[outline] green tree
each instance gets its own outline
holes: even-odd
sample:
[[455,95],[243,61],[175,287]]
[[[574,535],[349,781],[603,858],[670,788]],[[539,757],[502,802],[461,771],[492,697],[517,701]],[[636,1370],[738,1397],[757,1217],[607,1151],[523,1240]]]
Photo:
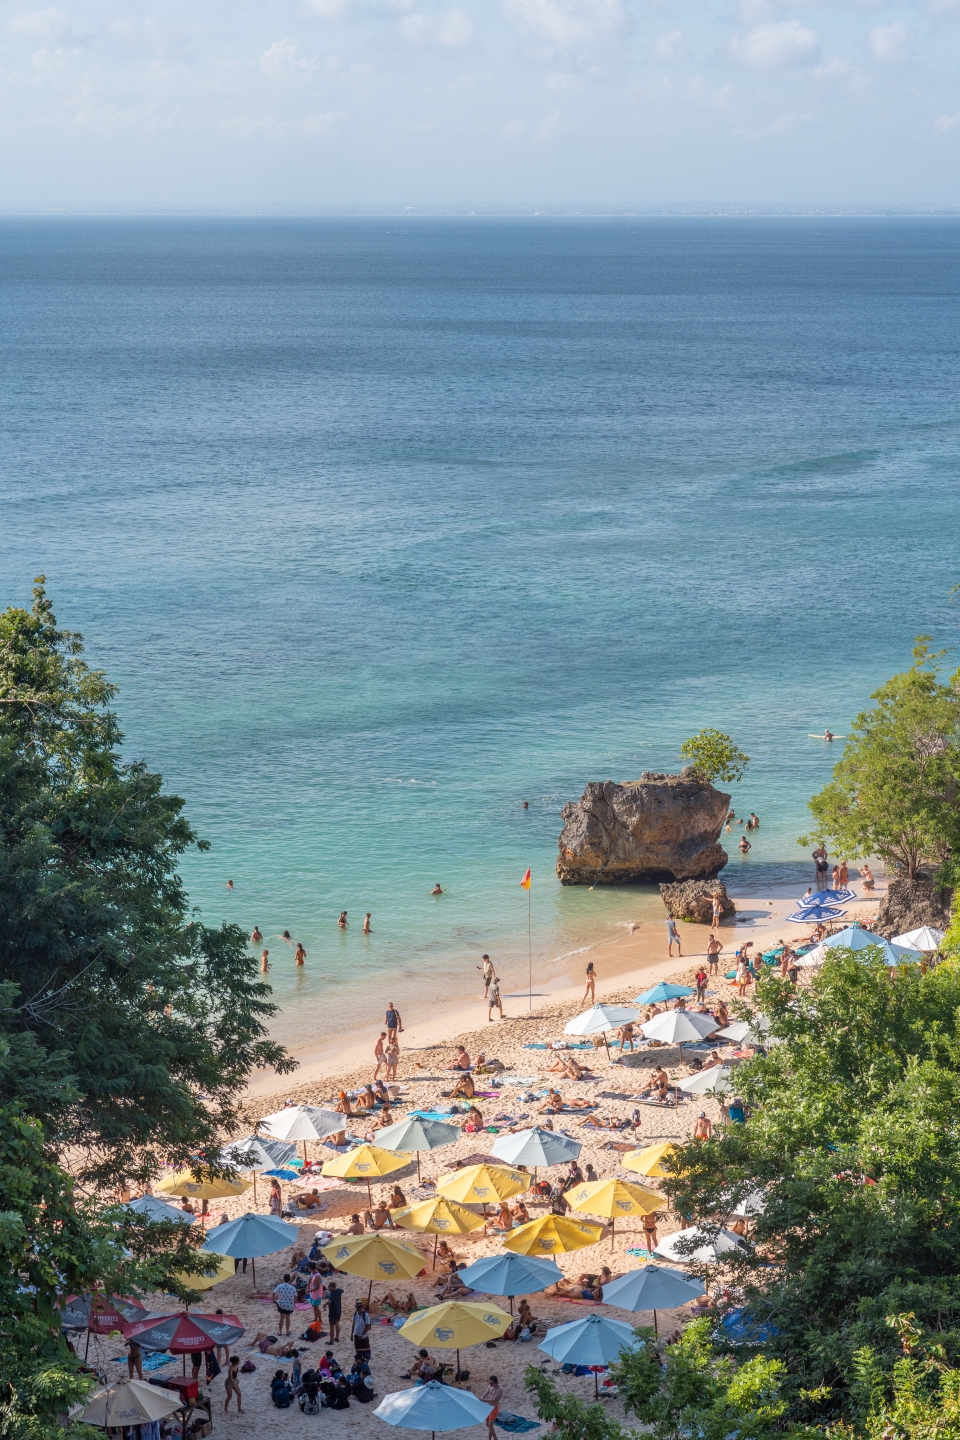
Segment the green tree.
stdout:
[[784,1364],[791,1419],[849,1417],[856,1409],[853,1354],[870,1345],[882,1367],[891,1367],[900,1352],[885,1318],[892,1313],[913,1312],[921,1329],[934,1332],[952,1364],[960,1358],[960,978],[960,966],[950,961],[925,974],[915,965],[888,970],[877,950],[856,953],[835,951],[809,989],[797,990],[777,977],[761,979],[758,998],[775,1038],[766,1054],[740,1066],[737,1085],[753,1112],[747,1124],[720,1127],[711,1142],[683,1147],[665,1184],[677,1210],[708,1226],[726,1223],[734,1206],[750,1191],[763,1190],[766,1208],[752,1223],[756,1251],[731,1258],[726,1274],[742,1288],[748,1319],[764,1326],[763,1352]]
[[525,1372],[525,1388],[536,1397],[536,1409],[541,1419],[551,1423],[551,1433],[560,1440],[630,1440],[631,1433],[609,1416],[601,1403],[588,1403],[572,1395],[561,1395],[552,1379],[537,1368],[530,1365]]
[[692,766],[698,778],[711,783],[719,779],[724,784],[742,780],[749,762],[749,756],[739,749],[725,733],[713,728],[704,728],[680,746],[680,757]]
[[35,1104],[50,1142],[70,1149],[82,1177],[101,1182],[155,1174],[163,1158],[178,1162],[219,1151],[222,1134],[239,1124],[239,1098],[250,1069],[264,1065],[286,1073],[294,1064],[266,1035],[274,1008],[239,927],[208,928],[191,916],[177,867],[180,856],[193,844],[203,848],[183,815],[183,800],[164,792],[161,776],[120,757],[120,726],[108,707],[115,688],[83,662],[81,638],[58,628],[40,576],[31,611],[13,608],[0,615],[0,1000],[0,1042],[15,1047],[33,1044],[42,1060],[29,1069],[42,1094]]
[[813,835],[800,838],[804,846],[814,838],[851,859],[877,855],[912,879],[923,860],[935,860],[942,867],[960,847],[960,688],[957,675],[947,684],[940,680],[939,655],[929,651],[929,637],[917,637],[912,668],[893,677],[872,696],[874,708],[858,715],[831,782],[809,802],[816,826]]

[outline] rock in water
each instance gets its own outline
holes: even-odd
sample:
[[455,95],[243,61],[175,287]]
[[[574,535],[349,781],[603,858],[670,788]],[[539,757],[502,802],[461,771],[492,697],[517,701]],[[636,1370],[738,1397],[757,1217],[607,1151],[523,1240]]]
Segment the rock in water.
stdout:
[[927,926],[940,930],[948,930],[950,923],[952,890],[936,887],[931,874],[921,875],[912,880],[901,878],[890,881],[887,893],[880,906],[873,930],[888,939]]
[[668,915],[674,918],[696,923],[711,924],[713,912],[712,900],[715,895],[719,896],[721,920],[734,917],[736,913],[735,905],[729,898],[724,884],[719,881],[688,880],[675,883],[660,884],[660,890]]
[[561,811],[565,824],[559,840],[557,874],[562,884],[652,883],[716,877],[729,858],[718,842],[731,798],[696,777],[689,766],[679,776],[645,772],[636,783],[588,782],[580,801],[567,803]]

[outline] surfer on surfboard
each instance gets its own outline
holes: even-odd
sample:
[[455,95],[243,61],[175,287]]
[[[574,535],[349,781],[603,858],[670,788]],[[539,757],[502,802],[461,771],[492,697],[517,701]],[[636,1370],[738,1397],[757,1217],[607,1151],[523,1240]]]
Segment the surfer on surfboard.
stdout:
[[821,734],[809,734],[807,738],[813,738],[829,742],[847,738],[844,736],[839,736],[827,729]]

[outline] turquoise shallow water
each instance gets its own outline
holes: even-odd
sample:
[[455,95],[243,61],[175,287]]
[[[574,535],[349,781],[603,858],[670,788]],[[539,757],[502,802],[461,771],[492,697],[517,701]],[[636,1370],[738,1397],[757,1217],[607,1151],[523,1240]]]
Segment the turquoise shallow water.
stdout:
[[[284,1036],[302,1045],[378,1011],[390,988],[456,999],[482,949],[494,954],[510,988],[526,971],[526,899],[517,882],[532,864],[534,947],[540,981],[559,974],[556,958],[658,908],[649,892],[560,889],[553,876],[560,807],[592,778],[635,778],[642,769],[675,768],[680,741],[704,723],[728,729],[754,759],[736,804],[763,817],[752,856],[724,873],[753,888],[797,875],[806,802],[837,758],[806,732],[845,729],[873,686],[906,663],[917,630],[952,644],[957,618],[946,592],[960,577],[960,225],[939,221],[6,221],[0,222],[0,359],[3,400],[0,602],[27,601],[32,575],[45,571],[61,622],[85,632],[89,659],[117,679],[129,751],[162,770],[214,848],[184,865],[192,896],[205,915],[303,939],[310,964],[298,978],[283,944],[271,943]],[[373,911],[374,935],[358,934],[364,911]]]

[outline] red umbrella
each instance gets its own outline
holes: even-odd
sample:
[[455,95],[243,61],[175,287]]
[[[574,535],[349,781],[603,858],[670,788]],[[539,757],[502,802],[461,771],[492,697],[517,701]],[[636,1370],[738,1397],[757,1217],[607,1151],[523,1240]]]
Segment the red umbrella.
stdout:
[[66,1329],[78,1329],[87,1328],[94,1334],[106,1334],[122,1329],[125,1322],[132,1322],[146,1317],[149,1313],[146,1307],[131,1298],[114,1295],[109,1297],[101,1292],[89,1291],[80,1296],[69,1296],[63,1303],[61,1311],[62,1327]]
[[181,1354],[207,1351],[218,1345],[228,1346],[244,1334],[244,1327],[238,1317],[230,1315],[210,1315],[181,1312],[173,1315],[158,1313],[149,1314],[138,1320],[123,1323],[122,1330],[127,1339],[135,1340],[143,1349]]

